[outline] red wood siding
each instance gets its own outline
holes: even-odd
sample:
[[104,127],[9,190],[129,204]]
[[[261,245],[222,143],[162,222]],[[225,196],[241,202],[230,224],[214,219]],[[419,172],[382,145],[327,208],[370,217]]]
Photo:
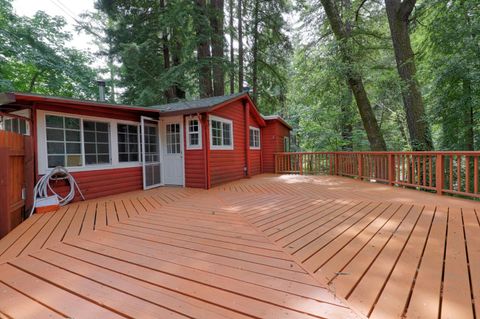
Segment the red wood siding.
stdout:
[[[108,196],[141,189],[143,188],[143,182],[142,167],[136,167],[132,168],[123,168],[78,172],[72,173],[86,199],[92,199],[104,196]],[[57,184],[50,183],[58,194],[63,195],[67,193],[70,189],[64,181],[62,181]],[[75,200],[80,200],[80,195],[77,195]]]
[[262,163],[261,159],[262,153],[261,155],[261,150],[250,150],[250,170],[251,176],[259,174],[263,173],[262,172]]
[[226,182],[243,178],[245,176],[244,167],[246,166],[245,143],[245,129],[244,108],[241,101],[237,101],[233,103],[214,111],[209,114],[228,119],[233,120],[233,134],[234,150],[210,150],[210,158],[209,162],[211,185],[212,187]]
[[[246,140],[246,132],[249,128],[245,126],[245,110],[241,101],[236,101],[209,114],[231,120],[233,121],[233,130],[234,150],[210,150],[209,161],[209,168],[210,172],[211,186],[218,185],[230,181],[240,179],[245,177],[246,157],[246,146],[249,146],[249,141]],[[250,156],[250,175],[255,175],[262,172],[261,150],[249,150]],[[260,125],[253,114],[253,110],[250,108],[249,122],[249,126],[260,127]]]
[[284,137],[289,135],[290,132],[288,128],[283,125],[280,121],[274,120],[266,121],[267,126],[262,129],[262,149],[263,171],[265,173],[275,173],[275,161],[274,154],[278,152],[284,152]]

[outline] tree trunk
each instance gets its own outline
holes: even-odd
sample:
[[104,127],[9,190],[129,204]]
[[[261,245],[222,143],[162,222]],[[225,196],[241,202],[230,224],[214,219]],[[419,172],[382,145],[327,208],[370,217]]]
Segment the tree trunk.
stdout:
[[238,52],[238,69],[239,67],[238,74],[238,80],[239,92],[243,92],[244,73],[243,66],[244,62],[243,41],[243,28],[242,24],[243,16],[243,7],[242,0],[238,0],[237,12],[238,18],[238,46],[239,44]]
[[474,151],[475,147],[474,134],[475,121],[474,120],[474,112],[472,100],[472,92],[471,81],[468,79],[464,79],[462,85],[463,83],[463,87],[464,97],[466,99],[465,104],[466,108],[465,112],[461,112],[464,114],[463,124],[464,135],[463,133],[464,151]]
[[[181,58],[180,58],[182,50],[182,45],[180,41],[175,41],[175,49],[172,54],[172,60],[173,66],[177,66],[181,65]],[[180,86],[178,82],[174,85],[175,97],[178,99],[185,99],[186,97],[186,93],[182,88],[181,90]]]
[[199,89],[200,97],[204,98],[213,96],[212,76],[210,47],[209,44],[209,33],[210,29],[206,12],[206,0],[196,0],[197,11],[196,24],[197,48],[197,59],[199,66]]
[[224,0],[211,0],[210,7],[211,5],[211,15],[212,39],[211,38],[212,47],[213,67],[212,65],[213,75],[213,96],[223,96],[225,92],[224,58],[224,26],[223,28],[224,20]]
[[370,145],[371,150],[376,151],[386,151],[386,144],[372,108],[366,91],[363,84],[363,80],[360,74],[357,73],[352,66],[352,57],[345,45],[345,43],[351,36],[341,19],[334,0],[320,0],[323,6],[335,37],[339,43],[343,62],[351,68],[346,74],[348,84],[355,98],[356,102]]
[[233,94],[235,91],[235,70],[234,51],[234,47],[233,43],[234,39],[234,19],[233,15],[234,13],[234,2],[233,0],[229,0],[229,24],[230,46],[230,94]]
[[397,66],[398,73],[406,86],[402,93],[403,101],[406,114],[411,146],[413,150],[433,150],[433,145],[427,121],[426,120],[423,100],[415,77],[416,71],[414,56],[409,35],[409,17],[415,6],[416,0],[385,0],[386,9]]
[[341,105],[341,133],[342,139],[344,143],[342,147],[342,151],[353,151],[353,139],[352,141],[353,133],[353,127],[351,119],[351,107],[353,100],[352,92],[350,89],[346,89],[346,95],[344,101]]
[[252,65],[252,98],[255,103],[257,103],[258,95],[258,47],[259,29],[258,31],[259,25],[259,0],[254,0],[253,17],[253,39],[252,54],[253,58]]

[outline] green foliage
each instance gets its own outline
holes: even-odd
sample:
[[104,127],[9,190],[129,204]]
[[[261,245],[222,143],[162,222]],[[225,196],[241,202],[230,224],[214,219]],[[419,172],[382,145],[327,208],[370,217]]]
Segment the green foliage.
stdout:
[[96,87],[94,81],[96,74],[94,70],[88,66],[92,62],[91,57],[80,51],[67,47],[66,43],[71,39],[71,34],[63,30],[66,23],[62,17],[52,17],[41,11],[37,12],[32,18],[17,16],[12,10],[10,0],[0,0],[0,60],[0,91],[17,91],[82,98],[91,98],[95,97]]
[[436,144],[439,149],[456,150],[467,150],[472,148],[468,145],[474,142],[478,150],[479,139],[480,101],[480,3],[476,1],[445,1],[437,0],[423,3],[419,9],[418,16],[419,23],[415,31],[416,41],[419,51],[420,71],[419,75],[425,89],[425,95],[430,111],[430,120],[434,125],[434,133],[436,137]]

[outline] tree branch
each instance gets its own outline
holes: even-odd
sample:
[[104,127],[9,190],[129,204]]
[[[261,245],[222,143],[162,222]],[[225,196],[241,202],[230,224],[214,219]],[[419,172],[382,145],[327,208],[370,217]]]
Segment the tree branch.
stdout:
[[415,7],[416,1],[417,0],[403,0],[400,7],[400,16],[406,19],[408,18]]
[[355,22],[359,21],[358,20],[360,11],[365,3],[368,1],[366,0],[362,0],[362,1],[356,11],[355,18]]

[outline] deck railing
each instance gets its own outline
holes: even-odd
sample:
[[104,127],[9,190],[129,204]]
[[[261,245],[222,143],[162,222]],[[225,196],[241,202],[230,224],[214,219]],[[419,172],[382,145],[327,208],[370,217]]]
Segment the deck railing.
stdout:
[[448,151],[444,152],[319,152],[279,153],[275,154],[275,173],[310,175],[317,175],[321,174],[345,176],[392,185],[403,186],[432,191],[441,194],[452,194],[480,198],[479,187],[479,164],[480,152],[467,152]]

